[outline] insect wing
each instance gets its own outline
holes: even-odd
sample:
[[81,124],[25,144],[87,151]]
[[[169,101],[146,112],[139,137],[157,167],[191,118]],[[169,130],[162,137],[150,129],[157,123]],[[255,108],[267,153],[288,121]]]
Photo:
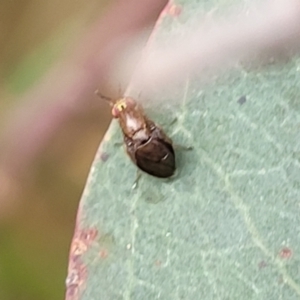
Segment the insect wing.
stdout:
[[162,139],[154,138],[155,139],[150,139],[147,143],[141,146],[137,149],[135,153],[136,163],[138,167],[147,173],[154,176],[158,177],[165,178],[169,177],[173,175],[175,171],[175,156],[174,151],[172,145]]

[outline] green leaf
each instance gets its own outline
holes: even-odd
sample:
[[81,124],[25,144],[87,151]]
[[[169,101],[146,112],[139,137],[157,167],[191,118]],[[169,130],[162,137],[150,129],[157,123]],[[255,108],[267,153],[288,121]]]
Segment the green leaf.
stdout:
[[[131,189],[136,177],[136,167],[129,159],[122,148],[114,144],[122,138],[117,122],[113,121],[94,161],[81,202],[70,258],[67,299],[165,299],[300,299],[299,257],[300,243],[300,133],[300,90],[299,59],[294,59],[285,65],[272,65],[265,69],[249,72],[242,68],[222,75],[212,84],[201,89],[198,83],[187,80],[185,88],[177,98],[182,98],[181,104],[169,114],[177,118],[176,123],[163,127],[175,143],[194,147],[193,151],[176,150],[178,174],[174,179],[166,180],[143,175],[136,190]],[[164,115],[160,114],[154,119],[159,124],[164,123]]]

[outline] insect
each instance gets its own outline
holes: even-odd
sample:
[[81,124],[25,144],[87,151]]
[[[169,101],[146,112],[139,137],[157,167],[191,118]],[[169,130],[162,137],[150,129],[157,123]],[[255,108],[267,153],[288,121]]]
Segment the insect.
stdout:
[[164,133],[162,129],[146,116],[141,106],[132,97],[123,97],[114,101],[96,91],[96,94],[109,102],[112,107],[112,116],[118,120],[123,133],[126,150],[133,163],[136,164],[139,169],[153,176],[163,178],[171,177],[174,173],[176,168],[175,158],[175,154],[171,139]]

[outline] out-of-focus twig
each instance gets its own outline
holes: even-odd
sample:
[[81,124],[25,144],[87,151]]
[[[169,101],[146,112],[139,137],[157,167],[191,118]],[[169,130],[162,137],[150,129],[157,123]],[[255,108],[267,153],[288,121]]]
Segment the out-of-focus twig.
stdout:
[[[274,1],[265,1],[248,8],[234,8],[229,15],[214,17],[210,16],[209,20],[199,18],[198,24],[194,19],[192,24],[182,24],[179,36],[171,36],[163,47],[156,43],[143,59],[139,65],[131,84],[132,88],[142,90],[149,98],[155,99],[150,95],[166,87],[171,89],[184,81],[187,76],[200,76],[199,78],[205,79],[205,73],[208,69],[211,76],[213,72],[219,72],[223,69],[232,67],[242,59],[247,59],[261,56],[274,56],[278,53],[283,54],[293,49],[299,49],[300,41],[300,0],[278,0]],[[193,14],[190,18],[197,18]]]

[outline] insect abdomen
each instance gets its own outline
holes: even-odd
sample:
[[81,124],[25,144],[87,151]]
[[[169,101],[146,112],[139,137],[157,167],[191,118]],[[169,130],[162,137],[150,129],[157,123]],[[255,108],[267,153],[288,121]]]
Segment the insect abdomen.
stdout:
[[165,141],[161,139],[155,138],[151,138],[146,144],[142,145],[136,150],[135,155],[136,163],[139,168],[145,172],[153,176],[164,178],[171,177],[174,173],[176,168],[175,159],[175,154],[172,145]]

